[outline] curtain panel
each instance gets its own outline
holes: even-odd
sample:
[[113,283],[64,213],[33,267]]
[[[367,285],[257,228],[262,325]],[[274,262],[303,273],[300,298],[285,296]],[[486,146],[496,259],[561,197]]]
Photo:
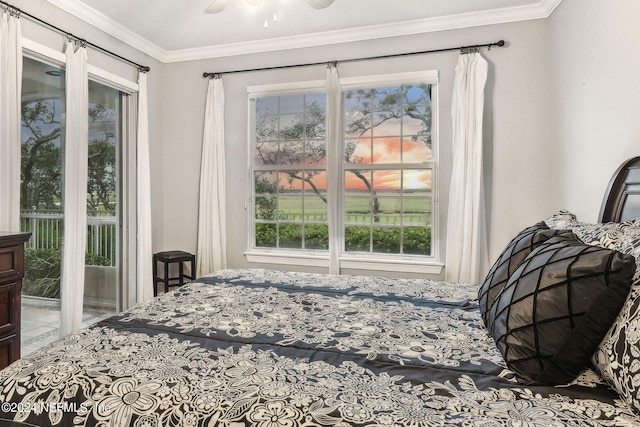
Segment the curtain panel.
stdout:
[[21,94],[22,72],[22,51],[20,19],[10,10],[0,7],[0,195],[0,230],[18,231],[20,226],[20,181],[21,167],[20,163],[21,143]]
[[[325,87],[327,95],[327,112],[326,110],[327,130],[326,140],[327,148],[327,163],[335,165],[341,165],[340,147],[341,129],[340,125],[341,121],[341,88],[336,63],[330,63],[327,68],[327,73],[325,83]],[[327,206],[329,237],[329,274],[340,274],[339,256],[340,250],[340,242],[341,234],[339,230],[337,205],[339,192],[337,190],[340,177],[334,173],[329,173],[327,176],[327,189],[333,189],[327,192],[328,201]]]
[[137,232],[136,249],[137,254],[136,258],[137,278],[136,295],[138,303],[152,299],[153,295],[152,250],[151,194],[150,162],[149,135],[147,74],[141,71],[138,80],[137,138],[136,157],[136,195],[137,219],[136,228]]
[[227,264],[226,251],[226,197],[225,174],[224,108],[225,104],[223,82],[219,76],[209,80],[206,99],[200,179],[197,254],[197,277],[225,268]]
[[461,54],[456,67],[453,91],[452,108],[453,137],[452,141],[453,153],[453,162],[447,222],[446,257],[446,280],[473,283],[479,283],[488,269],[488,262],[483,183],[483,115],[484,95],[488,66],[486,60],[478,53]]
[[85,274],[85,256],[87,236],[87,191],[88,169],[88,86],[87,57],[86,47],[75,40],[66,42],[66,120],[64,126],[65,137],[64,148],[64,190],[63,194],[64,212],[63,252],[61,275],[61,311],[60,336],[62,337],[80,328],[82,320]]

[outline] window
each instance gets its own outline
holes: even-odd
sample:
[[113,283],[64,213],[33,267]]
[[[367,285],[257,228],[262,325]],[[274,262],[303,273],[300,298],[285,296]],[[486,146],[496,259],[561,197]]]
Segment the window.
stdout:
[[433,163],[431,130],[432,114],[431,84],[401,85],[343,91],[343,104],[345,112],[343,182],[344,207],[343,211],[345,252],[388,253],[404,255],[418,255],[431,256]]
[[326,165],[325,112],[326,98],[324,94],[303,94],[299,95],[269,96],[256,99],[254,179],[255,247],[299,249],[328,249],[328,235],[326,193]]
[[[354,265],[354,261],[366,262],[385,260],[402,264],[435,264],[437,251],[433,230],[437,221],[435,197],[437,166],[435,125],[437,109],[435,100],[437,73],[429,72],[359,79],[342,79],[342,136],[339,141],[326,141],[326,116],[327,95],[323,91],[323,82],[287,87],[270,87],[250,88],[252,198],[251,202],[249,254],[250,261],[284,262],[285,257],[313,259],[313,265],[321,265],[318,260],[328,259],[329,238],[337,239],[341,260]],[[338,144],[343,160],[340,165],[327,164],[327,144]],[[327,212],[338,212],[337,230],[329,230]],[[328,174],[337,174],[339,185],[335,188],[327,188]]]

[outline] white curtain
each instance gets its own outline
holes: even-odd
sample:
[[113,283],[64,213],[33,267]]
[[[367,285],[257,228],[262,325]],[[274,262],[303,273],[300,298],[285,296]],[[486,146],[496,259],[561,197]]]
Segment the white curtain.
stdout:
[[88,165],[88,81],[86,48],[78,41],[66,41],[66,111],[64,153],[64,233],[61,278],[61,313],[60,336],[64,336],[80,328],[82,320],[85,267],[85,257],[87,234],[87,187]]
[[138,81],[137,139],[137,155],[136,162],[137,178],[136,199],[137,207],[137,239],[136,243],[137,259],[137,303],[153,298],[152,247],[151,202],[150,192],[151,188],[150,169],[149,138],[148,111],[147,78],[146,73],[140,71]]
[[209,80],[206,99],[200,180],[197,255],[197,277],[225,268],[227,264],[226,253],[226,204],[225,167],[224,114],[224,92],[222,79],[218,76]]
[[484,94],[488,65],[478,52],[461,55],[457,63],[453,91],[452,110],[453,132],[453,164],[449,200],[446,248],[446,280],[453,281],[479,283],[487,272],[488,262],[483,186],[483,138],[482,140]]
[[22,64],[22,54],[20,20],[11,10],[0,7],[0,230],[19,231],[20,181],[20,158],[21,142],[20,131]]
[[[335,63],[328,64],[325,85],[327,95],[326,118],[326,128],[327,160],[328,164],[339,166],[341,161],[339,140],[341,136],[341,110],[340,106],[341,102],[341,90],[337,68]],[[337,207],[338,201],[338,189],[339,178],[337,174],[327,174],[327,188],[333,190],[327,192],[328,201],[327,203],[329,238],[329,252],[330,256],[329,271],[330,274],[340,274],[339,258],[340,248],[340,233],[338,229],[338,211]]]

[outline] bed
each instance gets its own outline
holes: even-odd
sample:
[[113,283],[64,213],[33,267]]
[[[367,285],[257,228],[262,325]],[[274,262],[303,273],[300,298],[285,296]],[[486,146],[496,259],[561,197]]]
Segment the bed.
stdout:
[[[436,281],[291,273],[266,270],[226,270],[209,275],[66,337],[0,371],[0,425],[106,426],[248,426],[271,427],[310,426],[561,426],[565,425],[640,426],[640,277],[637,270],[640,242],[640,213],[634,208],[639,191],[640,157],[626,163],[614,176],[602,210],[609,213],[610,193],[617,192],[615,213],[605,223],[587,224],[563,210],[519,232],[496,261],[482,284],[449,283]],[[540,316],[552,306],[570,313]]]

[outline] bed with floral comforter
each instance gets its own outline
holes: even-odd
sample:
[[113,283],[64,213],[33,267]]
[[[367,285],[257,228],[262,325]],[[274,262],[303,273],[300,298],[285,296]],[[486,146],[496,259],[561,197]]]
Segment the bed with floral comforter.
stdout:
[[226,270],[198,280],[60,340],[0,371],[0,425],[109,426],[248,426],[271,427],[312,426],[551,426],[573,425],[640,426],[636,413],[621,401],[593,369],[585,369],[573,383],[556,387],[523,385],[507,367],[482,322],[477,302],[478,285],[432,281],[290,273],[262,270]]

